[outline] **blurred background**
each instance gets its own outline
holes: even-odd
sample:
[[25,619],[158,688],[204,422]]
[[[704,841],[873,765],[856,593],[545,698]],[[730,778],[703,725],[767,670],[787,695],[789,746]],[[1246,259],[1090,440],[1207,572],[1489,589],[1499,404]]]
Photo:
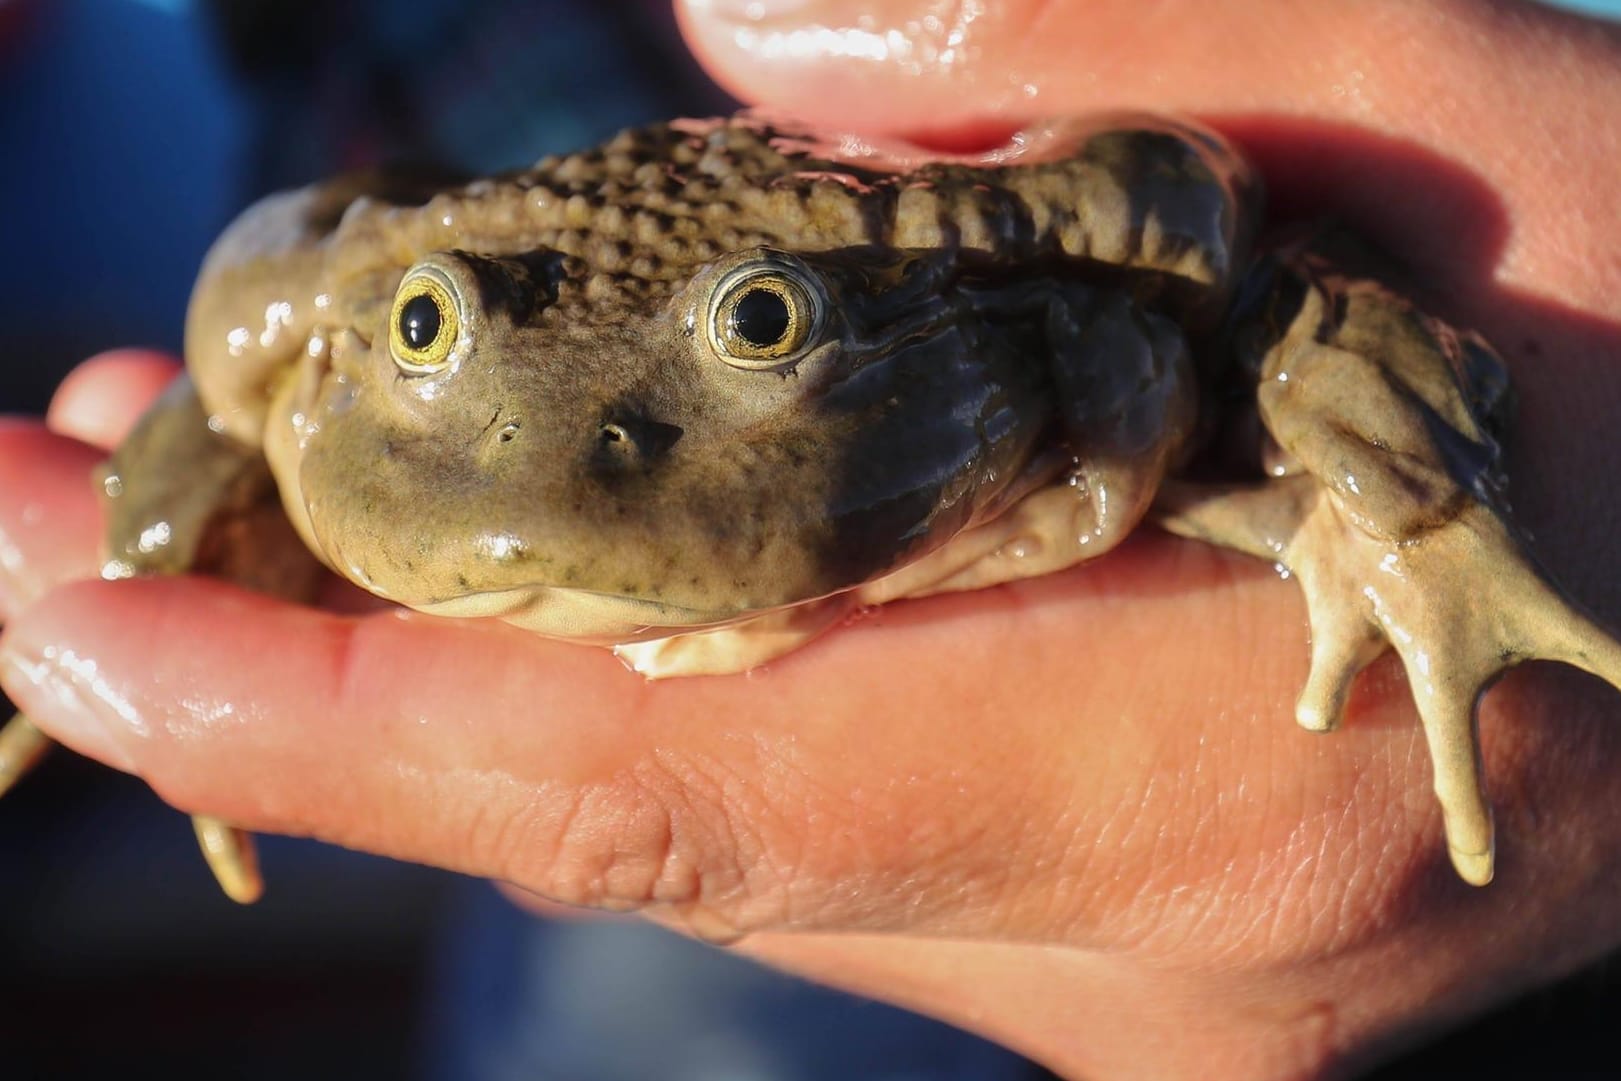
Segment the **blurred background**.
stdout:
[[[485,884],[301,841],[260,839],[270,892],[261,904],[242,910],[220,896],[196,852],[188,823],[132,779],[60,753],[0,804],[0,1077],[94,1079],[160,1072],[168,1077],[494,1079],[1008,1079],[1046,1076],[1003,1050],[901,1011],[823,991],[631,921],[544,921],[516,910]],[[685,55],[666,4],[441,0],[0,0],[0,320],[11,343],[0,411],[39,412],[67,368],[102,348],[139,344],[178,350],[185,298],[207,243],[253,197],[349,167],[402,159],[490,172],[591,143],[628,124],[733,108]],[[1379,1078],[1621,1077],[1610,1031],[1621,996],[1602,970],[1515,1006],[1378,1074]],[[1621,0],[1586,0],[1565,5],[1615,15]]]

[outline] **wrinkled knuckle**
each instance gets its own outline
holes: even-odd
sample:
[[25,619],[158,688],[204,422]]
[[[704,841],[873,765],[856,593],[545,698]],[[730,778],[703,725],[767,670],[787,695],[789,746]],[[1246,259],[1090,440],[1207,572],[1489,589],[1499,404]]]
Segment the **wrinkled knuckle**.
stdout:
[[740,931],[781,922],[787,880],[759,830],[764,803],[749,784],[717,763],[682,756],[654,754],[601,783],[575,789],[562,799],[547,800],[552,809],[518,828],[502,829],[503,865],[515,868],[512,879],[565,903],[612,909],[636,909],[655,906],[713,914]]

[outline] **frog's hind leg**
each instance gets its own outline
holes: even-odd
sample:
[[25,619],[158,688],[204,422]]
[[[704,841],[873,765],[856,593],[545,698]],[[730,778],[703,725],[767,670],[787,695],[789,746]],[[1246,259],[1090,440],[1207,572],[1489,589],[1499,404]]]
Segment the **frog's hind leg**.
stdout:
[[[279,508],[273,481],[260,453],[214,431],[191,383],[182,377],[155,404],[106,466],[104,484],[108,525],[105,577],[205,572],[265,591],[305,599],[313,593],[318,567],[296,539]],[[262,895],[263,885],[251,834],[210,815],[194,815],[193,825],[203,857],[226,896],[240,903],[252,903]],[[155,546],[148,540],[159,526],[166,542]]]
[[[251,834],[212,816],[194,815],[192,820],[201,851],[220,888],[231,900],[244,904],[255,902],[263,894],[263,883]],[[54,742],[22,713],[16,713],[0,730],[0,797],[5,794],[42,759]]]
[[[205,860],[225,894],[238,903],[250,903],[262,896],[263,886],[251,835],[216,818],[194,814],[194,828]],[[53,741],[24,714],[18,712],[0,730],[0,797],[7,792],[41,760],[53,745]]]
[[[222,890],[231,900],[245,904],[255,902],[264,891],[251,834],[212,816],[194,815],[192,819],[201,850],[206,862]],[[40,761],[55,743],[24,714],[16,713],[0,730],[0,797],[5,794]]]
[[1312,633],[1311,669],[1295,713],[1303,727],[1326,732],[1339,722],[1354,675],[1388,645],[1402,658],[1426,734],[1452,861],[1463,879],[1484,885],[1493,875],[1493,829],[1482,780],[1475,708],[1483,691],[1506,667],[1531,659],[1553,659],[1585,669],[1621,689],[1621,645],[1563,594],[1526,550],[1502,503],[1496,432],[1506,410],[1506,382],[1499,361],[1483,344],[1429,319],[1371,280],[1340,277],[1297,255],[1269,311],[1260,314],[1246,365],[1256,374],[1261,418],[1288,462],[1278,479],[1248,486],[1167,485],[1154,516],[1169,530],[1273,560],[1301,583]]
[[1370,589],[1372,608],[1402,658],[1425,729],[1454,864],[1464,879],[1481,885],[1492,878],[1492,827],[1480,777],[1476,708],[1483,690],[1506,668],[1527,660],[1555,660],[1578,667],[1621,689],[1621,645],[1560,591],[1524,550],[1513,528],[1489,506],[1478,504],[1465,507],[1454,520],[1410,547],[1383,557],[1391,563],[1389,578]]

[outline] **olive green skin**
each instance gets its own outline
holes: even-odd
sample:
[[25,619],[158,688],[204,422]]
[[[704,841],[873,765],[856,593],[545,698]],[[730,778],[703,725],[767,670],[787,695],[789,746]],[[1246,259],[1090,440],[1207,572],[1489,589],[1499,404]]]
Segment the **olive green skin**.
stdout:
[[[1186,440],[1194,410],[1185,349],[1107,350],[1113,337],[1175,339],[1213,325],[1247,259],[1255,188],[1241,159],[1207,131],[1155,118],[1106,118],[1049,129],[1017,161],[889,166],[882,155],[834,161],[801,134],[746,118],[629,130],[597,150],[543,161],[527,172],[445,188],[353,177],[270,199],[246,214],[217,244],[197,285],[188,326],[188,367],[215,425],[245,444],[264,446],[293,523],[329,565],[373,592],[427,610],[509,615],[549,633],[616,641],[660,627],[710,625],[843,591],[905,565],[1031,489],[1096,459],[1122,486],[1109,533],[1124,535]],[[815,336],[786,363],[742,368],[719,356],[711,332],[716,286],[741,268],[776,263],[798,275],[820,311]],[[432,266],[457,296],[466,348],[440,373],[404,373],[391,354],[389,318],[403,277]]]

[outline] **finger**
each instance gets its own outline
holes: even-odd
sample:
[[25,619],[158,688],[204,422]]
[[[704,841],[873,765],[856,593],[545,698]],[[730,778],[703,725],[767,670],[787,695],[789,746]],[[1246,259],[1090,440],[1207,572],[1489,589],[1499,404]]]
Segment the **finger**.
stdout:
[[81,363],[67,376],[54,395],[45,422],[51,430],[106,450],[121,442],[147,406],[177,374],[180,366],[172,356],[155,350],[121,349],[102,353]]
[[[503,625],[402,615],[337,618],[194,580],[73,585],[30,609],[4,636],[4,685],[44,728],[71,747],[145,776],[171,802],[257,830],[297,833],[516,883],[570,904],[673,907],[701,933],[719,936],[756,928],[851,927],[971,934],[1012,925],[1024,933],[1086,934],[1177,874],[1216,884],[1272,873],[1300,882],[1301,816],[1322,822],[1331,852],[1358,852],[1355,834],[1392,814],[1405,819],[1402,843],[1379,836],[1381,860],[1396,850],[1433,854],[1439,831],[1429,804],[1368,791],[1425,783],[1415,726],[1399,685],[1365,708],[1404,723],[1371,739],[1365,716],[1330,749],[1295,730],[1287,706],[1299,677],[1299,605],[1283,584],[1210,553],[1159,540],[1111,557],[1111,575],[1064,575],[1045,583],[894,606],[747,677],[644,683],[605,652],[546,641]],[[1165,644],[1160,633],[1169,609],[1194,631]],[[1354,784],[1367,816],[1342,814]],[[1179,679],[1143,679],[1147,665],[1179,672]]]
[[35,420],[0,420],[0,613],[9,619],[56,584],[97,574],[97,551],[101,517],[93,489],[93,471],[103,456],[102,452],[76,440],[49,432]]
[[[1284,89],[1308,91],[1305,106],[1328,99],[1331,85],[1321,77],[1324,54],[1352,57],[1359,38],[1345,33],[1359,21],[1319,5],[1227,4],[1216,18],[1207,6],[1184,0],[1147,6],[1114,0],[1068,5],[1025,0],[989,5],[954,5],[945,13],[928,0],[895,0],[878,6],[861,0],[824,0],[778,5],[718,0],[690,0],[677,6],[690,44],[715,77],[738,97],[821,119],[865,118],[871,127],[930,131],[967,116],[1028,116],[1034,113],[1063,114],[1079,108],[1154,108],[1199,103],[1217,111],[1248,108],[1277,98]],[[1319,47],[1301,51],[1299,41],[1314,39]]]
[[[1414,115],[1435,131],[1441,116],[1463,109],[1484,113],[1506,103],[1488,86],[1468,98],[1439,93],[1460,63],[1531,69],[1552,50],[1561,50],[1567,62],[1596,62],[1615,41],[1615,32],[1533,4],[1464,5],[1380,0],[1354,5],[1299,5],[1266,0],[1239,0],[1214,9],[1195,0],[1172,0],[1147,6],[1122,0],[1059,4],[1030,0],[984,5],[956,5],[945,15],[932,0],[809,0],[776,6],[743,0],[685,0],[677,6],[688,42],[716,78],[741,98],[831,121],[860,117],[870,129],[931,130],[966,116],[1066,115],[1079,110],[1149,108],[1217,115],[1271,111],[1286,103],[1292,112],[1388,121]],[[1549,85],[1567,85],[1570,73],[1549,71]]]

